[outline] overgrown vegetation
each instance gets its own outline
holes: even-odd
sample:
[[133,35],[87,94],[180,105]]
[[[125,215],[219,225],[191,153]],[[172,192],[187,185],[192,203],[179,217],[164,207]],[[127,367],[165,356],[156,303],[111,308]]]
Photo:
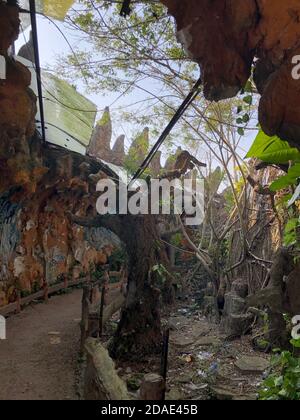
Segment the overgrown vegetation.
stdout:
[[293,351],[283,351],[283,352],[276,350],[274,352],[275,354],[272,359],[271,366],[271,373],[263,383],[259,395],[259,400],[300,400],[300,357],[296,356],[296,352],[299,356],[300,340],[291,340],[291,344],[293,347]]
[[[80,0],[67,19],[68,26],[78,34],[90,48],[76,48],[76,58],[73,54],[59,61],[59,72],[74,84],[82,75],[87,82],[86,88],[94,94],[113,93],[118,94],[112,113],[114,121],[129,125],[136,148],[130,150],[125,163],[126,169],[133,174],[147,151],[150,144],[160,133],[174,114],[199,76],[198,65],[190,60],[183,48],[176,40],[174,22],[163,5],[157,3],[145,2],[133,6],[131,15],[126,19],[120,17],[120,4],[114,2],[92,1]],[[217,287],[220,275],[231,273],[236,266],[236,261],[220,264],[220,259],[230,253],[230,247],[224,248],[224,244],[228,244],[233,227],[240,232],[239,236],[244,249],[240,264],[245,261],[250,252],[250,258],[260,264],[261,256],[253,253],[245,220],[246,204],[246,185],[249,168],[243,157],[246,151],[243,142],[257,132],[255,89],[253,83],[251,79],[237,98],[215,103],[207,102],[201,92],[195,100],[166,141],[162,150],[166,158],[173,154],[178,147],[185,148],[200,161],[207,163],[207,170],[198,170],[197,175],[206,178],[207,195],[205,199],[205,207],[206,215],[203,227],[195,237],[180,224],[181,233]],[[219,191],[227,190],[226,211],[221,217],[215,203]],[[127,106],[118,106],[118,101],[127,97]],[[149,132],[141,134],[140,126],[149,126]]]
[[284,190],[284,194],[288,218],[284,232],[284,246],[293,246],[299,249],[300,245],[299,228],[300,228],[299,209],[297,203],[300,198],[300,151],[296,148],[291,147],[288,143],[275,136],[269,137],[261,131],[256,138],[252,146],[247,155],[250,158],[257,158],[272,165],[279,165],[280,169],[284,170],[286,173],[272,183],[269,188],[271,192],[276,193]]
[[123,248],[119,248],[115,250],[114,250],[110,257],[108,258],[108,262],[110,269],[110,271],[120,271],[121,269],[126,267],[128,263],[128,257],[125,249]]
[[[257,128],[256,92],[251,77],[237,98],[216,103],[207,102],[200,93],[168,139],[163,150],[166,156],[173,154],[179,146],[183,146],[199,159],[207,163],[207,171],[198,170],[197,175],[205,178],[205,219],[200,229],[186,229],[181,216],[177,218],[177,232],[169,238],[172,245],[180,249],[184,243],[196,257],[217,291],[221,281],[238,273],[241,266],[246,266],[249,273],[249,287],[256,271],[260,273],[262,289],[268,284],[272,263],[255,244],[275,220],[278,227],[278,243],[297,250],[300,246],[300,224],[298,202],[300,195],[300,151],[277,137],[269,137]],[[79,8],[73,10],[68,19],[69,27],[82,34],[82,39],[92,47],[76,50],[77,58],[71,55],[59,62],[59,69],[66,78],[73,82],[82,74],[87,82],[87,89],[95,93],[114,93],[119,95],[113,105],[126,96],[132,101],[126,106],[117,106],[113,112],[117,121],[130,124],[135,146],[128,153],[125,164],[127,170],[133,174],[148,151],[151,142],[171,118],[199,76],[197,65],[191,61],[174,37],[174,23],[161,4],[147,2],[132,6],[133,10],[127,20],[120,17],[121,3],[81,0]],[[297,399],[299,390],[296,378],[300,362],[292,352],[285,351],[276,356],[273,363],[274,372],[265,381],[261,399]],[[258,160],[286,173],[269,185],[262,185],[252,177],[255,164]],[[164,264],[156,264],[150,270],[162,287],[170,275]],[[269,205],[262,210],[258,204],[254,209],[249,199],[252,189],[264,199]],[[110,260],[110,266],[117,270],[124,264],[123,255],[115,253]],[[252,160],[250,165],[244,158],[248,142],[259,132],[246,157]],[[150,137],[148,130],[138,135],[144,125],[150,126]],[[263,216],[265,225],[260,226]],[[134,126],[140,127],[135,132]],[[270,345],[268,341],[261,344]]]

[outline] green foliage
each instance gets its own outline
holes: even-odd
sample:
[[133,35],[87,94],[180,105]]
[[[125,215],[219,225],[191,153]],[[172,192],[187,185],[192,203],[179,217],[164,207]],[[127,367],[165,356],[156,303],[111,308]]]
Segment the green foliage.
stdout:
[[298,178],[300,178],[300,164],[298,163],[295,164],[289,168],[287,175],[283,176],[271,184],[270,189],[275,192],[284,189],[297,183]]
[[40,286],[39,282],[34,282],[32,286],[32,293],[36,293],[40,291],[41,290],[41,286]]
[[90,266],[91,277],[93,281],[99,281],[103,279],[104,273],[103,267],[100,265],[95,266],[97,267],[92,267]]
[[[143,133],[137,135],[133,142],[125,159],[124,166],[126,170],[130,173],[135,173],[146,156],[149,150],[149,136],[148,131],[144,130]],[[150,174],[149,170],[144,173],[145,176]]]
[[[226,209],[228,212],[229,213],[231,212],[235,204],[235,201],[233,193],[231,188],[229,188],[224,192],[224,196],[226,203]],[[238,180],[235,182],[234,183],[234,187],[237,194],[239,196],[242,192],[245,185],[245,182],[243,176],[240,176]]]
[[25,298],[31,295],[32,293],[31,291],[27,290],[21,290],[20,294],[21,298]]
[[300,349],[300,340],[291,340],[291,343],[294,348],[294,352],[284,351],[277,354],[272,358],[271,373],[263,383],[259,395],[259,400],[300,400],[300,358],[294,356],[295,349]]
[[300,151],[297,149],[290,146],[288,142],[282,140],[276,136],[270,137],[262,131],[260,131],[255,140],[246,157],[249,158],[256,158],[260,159],[265,162],[269,163],[278,164],[284,164],[290,161],[300,162]]
[[252,108],[245,104],[242,97],[238,97],[230,100],[226,100],[218,103],[211,102],[206,105],[206,116],[210,118],[206,120],[205,128],[208,133],[214,130],[217,132],[222,130],[222,126],[224,121],[229,122],[233,127],[235,123],[242,126],[236,131],[243,130],[243,134],[239,133],[240,135],[244,135],[244,132],[251,118],[250,112]]
[[236,124],[237,123],[239,127],[238,127],[237,131],[240,136],[244,136],[245,134],[245,130],[247,126],[251,119],[251,115],[250,113],[254,100],[253,92],[252,79],[249,79],[246,85],[242,91],[242,95],[243,95],[237,107],[237,112],[238,116],[236,120]]
[[157,275],[157,279],[161,285],[164,285],[170,275],[170,274],[166,268],[163,264],[160,264],[153,266],[151,272]]
[[178,247],[182,244],[183,237],[182,233],[179,232],[177,233],[176,234],[172,236],[171,240],[171,244]]
[[252,95],[247,95],[247,96],[243,98],[243,101],[248,105],[252,105],[253,101],[253,99]]
[[[287,175],[281,177],[277,180],[272,183],[270,187],[271,191],[275,191],[274,192],[299,184],[300,174],[300,164],[298,163],[294,163],[289,169]],[[298,185],[293,195],[289,201],[287,206],[292,206],[299,199],[300,195],[300,185]]]
[[284,245],[286,246],[290,246],[295,245],[299,248],[299,240],[298,236],[299,236],[297,233],[300,226],[300,222],[299,218],[293,218],[289,220],[288,221],[285,228],[284,237]]
[[[287,174],[278,179],[271,184],[270,189],[274,192],[285,189],[289,187],[296,186],[296,190],[292,197],[288,202],[289,207],[296,203],[300,196],[300,184],[298,185],[300,177],[300,151],[297,149],[292,147],[286,142],[275,136],[271,137],[267,136],[263,131],[260,131],[247,155],[250,158],[258,158],[269,163],[280,164],[289,164],[292,162]],[[284,237],[284,242],[285,246],[295,246],[300,247],[298,230],[299,232],[300,222],[299,218],[292,217],[288,221],[285,228]]]
[[99,120],[97,124],[102,127],[103,127],[111,123],[110,112],[107,110],[106,109],[102,116],[100,120]]
[[229,240],[227,236],[220,244],[219,249],[218,248],[214,248],[216,249],[212,251],[215,252],[211,255],[217,255],[217,257],[218,265],[219,269],[224,270],[226,269],[228,262],[228,258],[230,254],[230,247],[231,245]]
[[[159,135],[199,77],[199,66],[189,59],[182,45],[176,40],[174,22],[167,13],[167,8],[160,3],[148,2],[132,3],[132,12],[127,19],[120,17],[121,2],[78,0],[78,7],[70,12],[69,24],[84,42],[75,48],[77,59],[73,54],[59,58],[57,72],[69,81],[76,81],[84,75],[86,91],[103,96],[112,93],[117,96],[112,113],[114,123],[121,122],[130,126],[151,126],[151,139]],[[205,157],[204,145],[208,139],[215,142],[221,133],[225,133],[228,142],[237,143],[235,121],[237,116],[242,118],[243,131],[250,120],[250,101],[247,97],[251,91],[251,82],[245,89],[245,98],[236,98],[214,104],[208,103],[201,93],[194,101],[195,108],[191,108],[179,122],[164,143],[165,152],[172,154],[180,142],[195,155],[200,153]],[[132,174],[137,167],[129,157],[126,162],[126,168]],[[126,95],[131,103],[126,106]]]
[[[143,80],[143,76],[153,74],[153,79],[158,80],[161,74],[160,70],[166,70],[163,76],[168,84],[172,83],[172,72],[167,71],[170,64],[178,62],[186,58],[183,48],[176,40],[172,21],[166,13],[166,8],[161,4],[149,2],[142,2],[138,5],[133,5],[131,15],[126,19],[120,16],[121,2],[112,2],[100,0],[77,0],[80,6],[71,16],[73,29],[80,29],[93,48],[78,51],[82,64],[80,70],[70,54],[67,61],[72,64],[71,69],[64,61],[60,63],[67,78],[73,78],[79,71],[84,73],[91,91],[101,93],[110,91],[131,94],[135,89],[137,83]],[[187,62],[186,64],[180,63],[181,70],[187,81],[191,80],[189,75],[197,72],[197,67],[195,63]],[[130,111],[130,117],[135,116]],[[174,68],[179,67],[175,64]]]
[[125,249],[121,248],[115,250],[108,259],[108,263],[110,268],[110,271],[120,271],[122,267],[123,267],[127,266],[128,258],[127,254]]
[[233,192],[232,192],[231,188],[227,188],[224,192],[223,195],[225,199],[225,207],[227,212],[230,213],[235,204]]

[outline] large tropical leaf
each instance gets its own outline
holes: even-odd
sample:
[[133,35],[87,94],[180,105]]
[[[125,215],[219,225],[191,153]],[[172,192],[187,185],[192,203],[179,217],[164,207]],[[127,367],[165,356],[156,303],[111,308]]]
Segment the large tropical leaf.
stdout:
[[286,188],[297,183],[298,178],[300,178],[300,164],[294,164],[289,170],[287,175],[281,177],[277,180],[272,183],[270,187],[271,191],[275,192]]
[[269,163],[280,164],[288,163],[289,161],[300,162],[300,151],[297,149],[290,146],[288,142],[282,140],[276,136],[271,137],[267,135],[261,130],[258,134],[255,140],[246,157],[249,158],[257,158]]

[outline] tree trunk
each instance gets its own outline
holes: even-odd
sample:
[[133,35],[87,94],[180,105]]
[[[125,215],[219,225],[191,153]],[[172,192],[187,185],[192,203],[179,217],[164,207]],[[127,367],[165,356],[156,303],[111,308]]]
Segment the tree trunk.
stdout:
[[292,255],[286,247],[278,250],[275,256],[273,265],[270,272],[270,280],[269,287],[277,290],[280,297],[280,301],[279,304],[273,303],[269,304],[268,312],[269,318],[269,326],[270,330],[269,337],[270,342],[274,347],[278,346],[284,348],[288,345],[289,339],[287,332],[286,323],[283,313],[284,303],[284,287],[285,289],[284,277],[290,274],[294,267],[294,261]]
[[162,261],[166,264],[166,258],[160,246],[159,239],[154,216],[148,215],[144,216],[126,216],[123,224],[123,230],[120,238],[125,242],[129,259],[128,286],[126,304],[122,311],[121,318],[118,328],[110,348],[111,355],[116,358],[133,358],[137,355],[150,354],[161,351],[160,295],[160,291],[156,286],[154,277],[152,270],[155,265]]
[[285,308],[285,286],[284,277],[289,275],[293,270],[295,266],[292,252],[286,248],[280,248],[277,252],[274,258],[273,265],[270,272],[270,281],[268,287],[247,298],[247,305],[253,307],[265,306],[268,308],[269,328],[268,340],[272,346],[277,347],[286,348],[289,342],[289,339],[286,327],[286,322],[284,318]]
[[[122,310],[120,322],[112,343],[110,347],[110,353],[114,358],[125,359],[131,359],[143,355],[156,353],[161,351],[160,293],[155,276],[152,270],[155,265],[162,264],[169,270],[169,264],[165,249],[161,244],[157,228],[156,218],[152,215],[108,215],[106,216],[98,216],[93,219],[83,219],[73,216],[72,218],[75,223],[85,226],[103,226],[117,234],[125,244],[128,255],[129,264],[128,269],[128,285],[126,302]],[[163,292],[166,300],[172,301],[172,290],[171,279],[167,279],[163,287]]]
[[160,401],[164,400],[165,388],[165,383],[164,378],[156,374],[151,373],[153,374],[147,374],[144,378],[140,391],[140,399],[144,401]]

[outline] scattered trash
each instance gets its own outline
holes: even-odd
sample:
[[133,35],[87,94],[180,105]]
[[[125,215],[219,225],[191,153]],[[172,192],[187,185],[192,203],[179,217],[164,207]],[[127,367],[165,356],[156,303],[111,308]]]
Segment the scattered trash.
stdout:
[[213,376],[217,375],[219,368],[219,366],[217,362],[214,362],[209,368],[207,373],[208,373],[209,376]]
[[207,376],[207,374],[202,370],[198,370],[197,374],[199,374],[197,375],[203,378],[206,378]]
[[194,362],[194,357],[191,355],[187,355],[186,357],[185,355],[185,360],[187,363],[191,363]]
[[187,309],[181,308],[183,309],[178,309],[178,312],[182,314],[188,314],[189,311]]
[[171,329],[171,351],[173,356],[169,373],[169,385],[177,387],[181,390],[183,399],[207,399],[212,395],[221,400],[252,400],[256,398],[257,390],[260,386],[263,372],[266,372],[266,367],[269,363],[267,358],[258,357],[256,352],[252,350],[251,343],[246,338],[229,343],[225,341],[217,326],[212,325],[205,317],[201,316],[201,312],[194,313],[191,307],[186,307],[178,310],[168,319],[168,324]]
[[213,355],[212,353],[203,351],[204,352],[199,352],[197,356],[197,358],[201,361],[209,360]]

